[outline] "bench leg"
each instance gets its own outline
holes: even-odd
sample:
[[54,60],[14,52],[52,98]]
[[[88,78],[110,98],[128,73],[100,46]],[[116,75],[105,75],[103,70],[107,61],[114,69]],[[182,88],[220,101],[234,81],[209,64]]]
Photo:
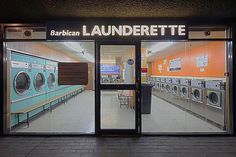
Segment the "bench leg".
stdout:
[[18,123],[17,121],[18,128],[20,124],[20,118],[19,120],[20,116],[19,118],[19,112],[17,115],[17,119]]
[[50,105],[50,112],[52,112],[52,108],[51,101],[49,105]]
[[27,126],[29,129],[29,112],[27,112]]

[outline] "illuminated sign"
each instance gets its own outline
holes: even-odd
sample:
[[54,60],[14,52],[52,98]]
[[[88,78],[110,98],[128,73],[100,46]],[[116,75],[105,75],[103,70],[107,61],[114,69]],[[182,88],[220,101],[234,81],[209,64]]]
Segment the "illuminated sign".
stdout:
[[108,65],[102,64],[100,68],[101,68],[101,74],[120,74],[120,66],[116,65]]
[[112,24],[105,22],[106,23],[97,22],[102,24],[96,24],[89,22],[87,24],[84,22],[68,22],[63,23],[61,22],[53,22],[47,24],[47,40],[81,40],[85,39],[91,40],[104,38],[107,39],[128,39],[132,38],[149,39],[187,39],[188,35],[188,27],[184,24],[155,24],[157,23],[141,24],[136,23],[128,24],[116,24],[118,23]]

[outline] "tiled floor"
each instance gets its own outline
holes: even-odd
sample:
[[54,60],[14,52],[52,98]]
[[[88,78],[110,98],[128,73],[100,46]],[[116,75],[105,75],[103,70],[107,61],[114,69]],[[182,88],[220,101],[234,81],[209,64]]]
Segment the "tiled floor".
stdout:
[[235,157],[236,151],[236,137],[167,137],[161,136],[163,137],[0,137],[0,157]]
[[[57,132],[68,133],[72,132],[77,133],[94,133],[94,119],[95,121],[94,112],[94,91],[86,91],[71,99],[66,104],[62,104],[53,110],[52,113],[49,112],[30,122],[29,128],[24,126],[13,131],[20,132]],[[143,132],[210,132],[223,132],[220,129],[196,117],[191,114],[180,109],[167,102],[160,99],[155,96],[152,96],[152,108],[151,114],[146,114],[142,115],[142,125]],[[134,110],[130,108],[126,108],[125,106],[120,107],[118,99],[116,92],[107,91],[102,93],[101,104],[101,113],[102,117],[101,121],[102,125],[101,124],[102,128],[119,129],[125,129],[134,128],[135,122],[135,114]]]

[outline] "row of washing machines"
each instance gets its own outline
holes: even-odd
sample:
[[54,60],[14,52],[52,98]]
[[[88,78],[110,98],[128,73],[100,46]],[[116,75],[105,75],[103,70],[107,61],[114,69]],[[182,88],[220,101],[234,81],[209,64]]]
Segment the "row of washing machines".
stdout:
[[[67,92],[74,89],[83,87],[78,85],[74,86],[64,86],[58,85],[58,62],[34,56],[29,55],[14,51],[11,51],[10,54],[11,65],[10,66],[10,91],[11,93],[10,98],[11,106],[10,104],[11,112],[15,112],[35,104],[35,103],[52,98],[53,97]],[[11,115],[11,126],[15,126],[17,123],[17,119],[16,115]],[[31,117],[41,112],[44,109],[40,108],[30,112],[30,117]],[[26,119],[26,115],[20,115],[20,121],[24,121]],[[55,104],[59,103],[56,100],[54,103]],[[49,105],[44,107],[46,108],[50,106]]]
[[222,80],[215,80],[195,79],[179,78],[149,77],[147,82],[153,85],[153,95],[157,96],[181,108],[186,110],[195,115],[199,116],[204,119],[218,126],[223,129],[225,128],[225,121],[226,91],[226,82]]

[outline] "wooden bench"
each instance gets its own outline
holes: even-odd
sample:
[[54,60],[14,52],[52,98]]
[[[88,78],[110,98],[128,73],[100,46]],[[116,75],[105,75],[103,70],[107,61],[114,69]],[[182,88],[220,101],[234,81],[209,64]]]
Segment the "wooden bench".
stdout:
[[43,107],[43,111],[45,110],[44,106],[49,104],[49,109],[51,113],[52,111],[52,102],[59,99],[64,98],[66,104],[66,102],[67,96],[73,93],[74,94],[75,94],[79,91],[80,92],[84,90],[83,88],[78,88],[80,89],[76,89],[68,92],[51,98],[37,103],[35,104],[25,108],[11,113],[12,114],[16,114],[17,116],[17,125],[19,126],[21,122],[20,121],[20,115],[23,114],[27,114],[27,120],[26,118],[27,127],[29,127],[29,113],[34,110],[39,109],[37,108]]

